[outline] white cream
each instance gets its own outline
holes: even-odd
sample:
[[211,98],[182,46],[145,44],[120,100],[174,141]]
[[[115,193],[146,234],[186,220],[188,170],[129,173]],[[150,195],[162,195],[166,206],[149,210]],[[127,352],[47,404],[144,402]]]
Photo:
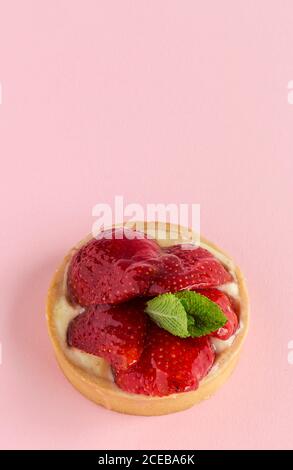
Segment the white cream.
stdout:
[[79,314],[84,310],[80,306],[74,307],[68,302],[66,295],[67,271],[68,265],[64,274],[64,278],[62,288],[62,293],[54,307],[54,313],[55,323],[59,338],[59,340],[68,359],[78,366],[92,374],[97,376],[106,378],[113,381],[113,375],[110,366],[104,359],[84,352],[74,347],[68,347],[67,342],[67,331],[69,323]]
[[223,340],[216,338],[211,337],[211,341],[215,349],[216,353],[218,353],[222,352],[226,349],[231,346],[234,341],[236,334],[233,334],[229,339],[225,340]]
[[240,299],[239,298],[239,290],[237,282],[233,281],[235,282],[232,282],[224,284],[223,285],[218,287],[218,289],[225,293],[236,300]]

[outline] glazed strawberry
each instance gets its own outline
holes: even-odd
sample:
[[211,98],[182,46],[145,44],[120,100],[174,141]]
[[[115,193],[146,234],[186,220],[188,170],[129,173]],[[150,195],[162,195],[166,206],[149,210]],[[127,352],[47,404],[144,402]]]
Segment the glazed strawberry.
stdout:
[[183,339],[172,335],[166,331],[158,327],[150,321],[150,325],[145,342],[145,348],[138,362],[125,370],[115,371],[115,382],[122,389],[131,393],[142,394],[154,396],[163,396],[175,393],[191,391],[197,388],[200,380],[208,373],[214,361],[215,354],[208,337],[194,338]]
[[158,295],[167,292],[176,292],[184,289],[214,287],[223,284],[232,280],[230,273],[224,267],[209,251],[203,248],[185,244],[187,245],[176,245],[164,250],[156,270],[152,275],[152,282],[148,291],[149,295]]
[[227,318],[227,322],[224,326],[220,328],[215,332],[210,335],[223,340],[226,340],[236,332],[238,325],[238,318],[235,312],[234,312],[232,304],[230,298],[226,294],[222,292],[217,289],[202,289],[196,291],[207,297],[214,302],[220,307],[224,314]]
[[110,232],[102,232],[104,236],[98,239],[93,239],[79,250],[72,258],[68,272],[68,292],[71,300],[83,306],[87,306],[95,304],[116,304],[144,294],[149,286],[150,277],[154,269],[147,261],[160,255],[160,248],[155,241],[147,239],[143,234],[139,234],[141,238],[137,239],[131,239],[127,237],[135,235],[133,231],[117,229],[111,232],[113,238],[105,238]]
[[135,301],[111,307],[106,305],[92,306],[88,307],[85,311],[73,319],[68,327],[67,338],[68,344],[85,352],[105,358],[111,365],[117,369],[123,369],[135,363],[139,358],[143,350],[146,331],[147,318],[143,311],[143,305]]
[[81,248],[72,258],[68,272],[68,293],[71,300],[83,306],[87,306],[95,304],[116,304],[143,295],[153,296],[167,292],[174,292],[184,289],[213,287],[223,284],[232,280],[231,276],[217,259],[208,251],[202,248],[191,245],[178,245],[162,250],[154,240],[147,239],[144,234],[140,234],[140,238],[129,239],[137,232],[116,229],[102,234],[112,233],[112,238],[103,237],[92,240]]

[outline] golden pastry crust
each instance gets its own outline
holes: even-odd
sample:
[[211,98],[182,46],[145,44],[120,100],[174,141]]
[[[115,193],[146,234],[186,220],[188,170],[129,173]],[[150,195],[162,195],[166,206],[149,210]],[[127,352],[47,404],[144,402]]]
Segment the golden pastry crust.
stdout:
[[[228,379],[238,360],[242,346],[248,330],[249,318],[249,304],[247,291],[244,278],[240,269],[235,266],[234,272],[239,290],[239,318],[241,327],[231,346],[217,354],[214,366],[210,372],[201,382],[197,390],[189,392],[174,394],[162,397],[153,397],[128,393],[118,388],[115,384],[106,378],[95,376],[70,361],[66,355],[59,339],[54,316],[54,307],[61,295],[67,265],[73,254],[89,238],[75,246],[66,256],[54,275],[48,292],[47,303],[47,318],[49,334],[54,348],[57,360],[64,374],[74,387],[90,400],[109,409],[128,414],[151,416],[168,414],[186,409],[208,398]],[[224,256],[230,262],[234,264],[230,257],[214,244],[201,237],[201,243]],[[167,231],[174,229],[174,225],[168,224],[163,224]],[[154,227],[155,223],[147,223],[147,228]]]

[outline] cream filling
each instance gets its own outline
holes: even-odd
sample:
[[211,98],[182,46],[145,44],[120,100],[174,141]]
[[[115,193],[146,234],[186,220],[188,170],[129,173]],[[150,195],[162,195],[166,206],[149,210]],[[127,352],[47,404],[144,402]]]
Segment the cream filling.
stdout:
[[[83,311],[83,308],[78,306],[72,306],[68,301],[66,297],[67,267],[65,273],[60,296],[54,307],[54,316],[56,328],[59,338],[59,340],[66,355],[69,360],[79,367],[85,370],[95,376],[105,378],[113,382],[114,381],[111,368],[107,361],[102,358],[86,353],[76,348],[68,347],[67,342],[67,332],[68,326],[72,319]],[[230,272],[234,280],[219,287],[220,290],[226,293],[237,301],[239,300],[239,290],[235,274],[235,267],[232,261],[216,250],[211,248],[203,243],[201,243],[201,246],[211,252]],[[236,336],[239,332],[241,328],[241,323],[236,333],[227,340],[223,341],[216,338],[210,338],[215,350],[216,354],[220,353],[231,346]],[[158,244],[166,246],[167,242],[161,242],[158,240]],[[182,240],[174,242],[171,244],[182,243]],[[215,364],[210,372],[211,373],[216,366]]]
[[67,331],[69,323],[79,314],[83,312],[83,308],[79,306],[72,306],[68,301],[66,297],[67,270],[68,266],[67,266],[64,277],[61,293],[54,307],[54,316],[56,328],[61,345],[68,359],[79,367],[96,376],[105,378],[109,380],[113,381],[113,375],[110,367],[107,361],[100,357],[89,354],[73,347],[69,347],[67,343]]

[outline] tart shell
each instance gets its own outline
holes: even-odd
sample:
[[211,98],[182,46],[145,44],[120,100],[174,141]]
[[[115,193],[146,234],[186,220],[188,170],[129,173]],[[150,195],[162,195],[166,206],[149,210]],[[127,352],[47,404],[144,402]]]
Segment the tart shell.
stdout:
[[[128,393],[118,388],[116,384],[105,378],[95,376],[71,362],[66,355],[59,340],[54,318],[54,307],[60,296],[61,287],[63,283],[67,265],[73,254],[88,238],[74,247],[66,256],[54,275],[48,292],[46,313],[49,335],[53,345],[57,361],[64,374],[73,386],[88,399],[108,409],[127,414],[149,416],[162,415],[177,412],[188,408],[210,397],[229,377],[238,361],[241,349],[248,330],[249,318],[249,306],[248,295],[244,277],[240,269],[235,265],[230,257],[215,245],[204,238],[200,237],[201,243],[222,255],[234,265],[234,273],[239,290],[239,319],[241,327],[231,346],[218,354],[213,367],[206,377],[200,383],[198,389],[194,391],[168,395],[163,397],[154,397]],[[164,224],[164,228],[171,232],[173,224]],[[147,223],[149,227],[155,223]]]

